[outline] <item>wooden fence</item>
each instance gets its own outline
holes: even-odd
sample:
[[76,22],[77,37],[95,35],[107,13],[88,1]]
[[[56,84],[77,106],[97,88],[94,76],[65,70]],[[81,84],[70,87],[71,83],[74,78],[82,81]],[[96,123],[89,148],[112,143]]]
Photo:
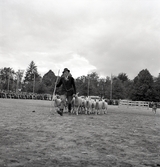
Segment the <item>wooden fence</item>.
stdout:
[[149,102],[143,101],[138,101],[124,100],[119,100],[119,107],[128,107],[141,108],[145,108],[149,109]]

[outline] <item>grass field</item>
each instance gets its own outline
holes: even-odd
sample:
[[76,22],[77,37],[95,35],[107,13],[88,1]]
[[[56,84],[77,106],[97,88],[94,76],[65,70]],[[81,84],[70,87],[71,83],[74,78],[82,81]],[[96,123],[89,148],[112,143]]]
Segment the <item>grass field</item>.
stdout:
[[68,115],[66,112],[63,117],[62,117],[57,114],[50,111],[50,101],[32,100],[0,99],[0,167],[61,167],[111,167],[140,167],[149,166],[153,167],[160,166],[160,109],[157,110],[157,115],[154,115],[151,110],[143,109],[119,108],[116,106],[108,106],[108,114],[104,115]]

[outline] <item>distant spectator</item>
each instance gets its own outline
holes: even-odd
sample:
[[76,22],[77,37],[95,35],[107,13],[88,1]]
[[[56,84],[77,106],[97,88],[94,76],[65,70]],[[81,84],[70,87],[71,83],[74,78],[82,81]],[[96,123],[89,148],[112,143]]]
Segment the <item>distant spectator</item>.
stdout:
[[155,102],[154,102],[152,107],[152,111],[155,112],[156,115],[157,106],[157,103]]

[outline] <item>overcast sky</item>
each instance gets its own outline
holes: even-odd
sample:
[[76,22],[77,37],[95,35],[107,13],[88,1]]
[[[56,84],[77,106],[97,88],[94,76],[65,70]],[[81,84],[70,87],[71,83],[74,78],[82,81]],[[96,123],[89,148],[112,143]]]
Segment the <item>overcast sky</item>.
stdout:
[[92,72],[97,72],[99,76],[104,77],[104,76],[117,75],[122,72],[127,74],[129,79],[133,79],[143,69],[148,69],[152,76],[157,77],[160,72],[160,0],[0,0],[0,69],[6,67],[10,67],[17,71],[18,69],[22,69],[26,70],[33,59],[41,76],[48,72],[50,69],[57,75],[59,69],[62,71],[65,67],[69,68],[74,78],[84,75],[86,75]]

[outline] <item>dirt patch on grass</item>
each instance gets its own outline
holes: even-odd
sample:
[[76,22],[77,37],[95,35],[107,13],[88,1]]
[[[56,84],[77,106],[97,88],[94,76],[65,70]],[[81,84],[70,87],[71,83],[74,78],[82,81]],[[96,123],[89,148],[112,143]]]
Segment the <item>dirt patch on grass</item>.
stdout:
[[63,117],[62,117],[57,114],[50,111],[50,101],[4,99],[0,99],[0,104],[1,108],[0,113],[0,167],[6,166],[11,167],[56,167],[60,166],[73,167],[86,166],[90,167],[94,166],[105,167],[130,167],[137,166],[141,167],[146,166],[154,166],[152,167],[160,166],[160,114],[155,115],[150,111],[142,110],[138,109],[134,110],[109,106],[108,114],[104,115],[68,115],[66,112]]

